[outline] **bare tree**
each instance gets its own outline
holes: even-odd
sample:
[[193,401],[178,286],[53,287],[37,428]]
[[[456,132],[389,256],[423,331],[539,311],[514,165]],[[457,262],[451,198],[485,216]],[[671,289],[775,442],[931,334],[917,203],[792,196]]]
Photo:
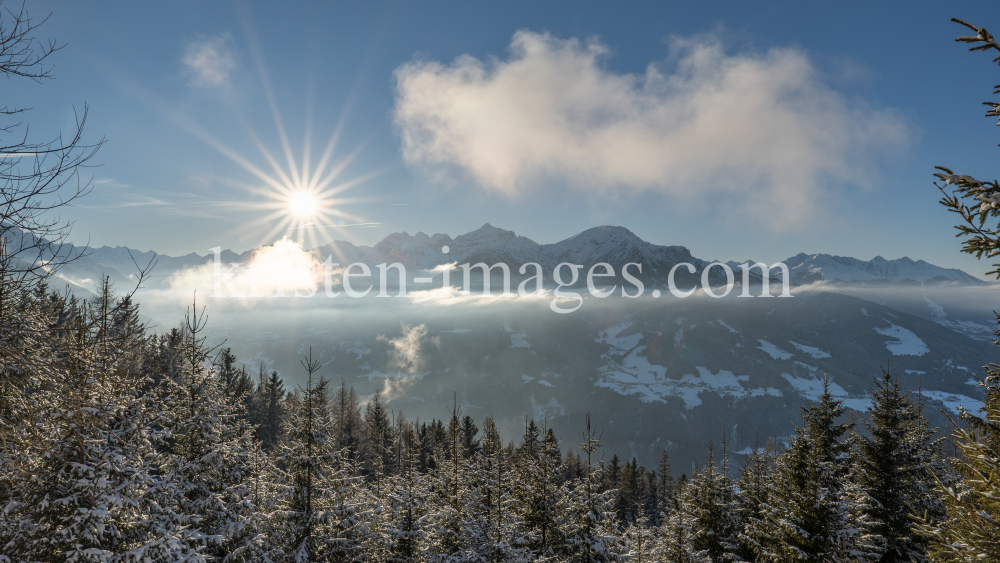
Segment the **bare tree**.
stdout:
[[[8,121],[0,124],[0,261],[6,274],[17,276],[45,276],[81,255],[65,244],[72,225],[71,221],[64,220],[56,213],[91,191],[91,180],[81,177],[80,169],[86,167],[104,141],[104,137],[92,145],[82,142],[82,133],[87,117],[86,104],[81,114],[74,111],[75,127],[70,135],[60,134],[50,141],[37,142],[29,140],[29,126],[18,118],[31,108],[6,105],[0,108],[0,115]],[[36,41],[34,33],[48,18],[38,21],[31,18],[23,4],[17,11],[6,8],[0,0],[0,73],[9,80],[13,78],[32,80],[38,82],[54,78],[53,67],[49,62],[49,57],[64,47],[55,40]]]

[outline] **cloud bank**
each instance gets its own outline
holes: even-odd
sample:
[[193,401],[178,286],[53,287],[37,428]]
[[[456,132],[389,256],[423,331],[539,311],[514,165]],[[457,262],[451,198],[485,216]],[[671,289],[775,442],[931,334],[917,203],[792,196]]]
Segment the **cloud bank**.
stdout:
[[[304,250],[299,242],[283,239],[273,244],[256,249],[245,264],[222,264],[217,273],[214,261],[176,271],[168,278],[170,290],[185,294],[196,288],[211,294],[217,291],[223,297],[250,305],[259,298],[324,295],[326,271],[323,263],[313,254]],[[343,268],[332,268],[330,272],[339,275]]]
[[652,62],[643,75],[618,74],[601,67],[609,49],[597,40],[558,39],[546,34],[520,31],[513,36],[508,60],[481,60],[464,54],[449,65],[431,61],[414,61],[397,69],[394,118],[401,137],[403,156],[411,165],[456,169],[467,174],[483,188],[516,197],[553,181],[598,198],[612,193],[652,191],[683,199],[724,197],[726,203],[757,214],[785,214],[784,220],[804,222],[822,203],[829,187],[839,181],[871,186],[877,156],[905,144],[910,133],[906,122],[889,110],[872,108],[828,88],[806,55],[797,49],[777,48],[761,53],[727,55],[717,38],[672,39],[676,65],[671,72]]
[[230,74],[235,66],[234,48],[232,39],[229,34],[221,34],[209,37],[201,37],[188,43],[185,48],[185,53],[181,61],[192,74],[191,84],[195,86],[222,86],[228,84]]

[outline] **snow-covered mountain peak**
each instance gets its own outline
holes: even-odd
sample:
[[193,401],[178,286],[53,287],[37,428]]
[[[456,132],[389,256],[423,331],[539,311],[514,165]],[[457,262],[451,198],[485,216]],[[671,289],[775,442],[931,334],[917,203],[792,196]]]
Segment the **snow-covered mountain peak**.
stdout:
[[566,261],[578,264],[592,264],[600,262],[607,262],[619,267],[629,262],[638,262],[651,265],[662,264],[670,264],[686,261],[697,264],[702,261],[693,258],[688,249],[682,246],[661,246],[648,243],[626,228],[617,226],[601,226],[586,230],[565,240],[549,245],[543,245],[546,254],[558,261]]
[[920,260],[915,261],[907,257],[891,260],[878,256],[865,262],[856,258],[821,254],[809,254],[801,253],[785,260],[795,281],[802,283],[817,281],[864,282],[909,282],[952,281],[973,284],[981,284],[986,283],[961,270],[939,267]]
[[456,237],[451,249],[451,260],[477,262],[481,261],[490,264],[504,262],[510,265],[522,264],[528,262],[538,262],[541,258],[541,245],[526,237],[517,235],[515,232],[494,227],[488,223],[479,229]]

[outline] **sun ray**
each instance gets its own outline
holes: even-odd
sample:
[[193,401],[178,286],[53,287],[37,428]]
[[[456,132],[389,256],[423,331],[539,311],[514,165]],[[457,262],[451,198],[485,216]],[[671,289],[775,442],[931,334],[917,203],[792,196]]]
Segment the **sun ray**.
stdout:
[[[333,131],[322,156],[316,167],[317,173],[325,169],[339,141],[340,136],[343,129],[343,120],[341,120]],[[311,188],[316,189],[320,189],[318,186],[312,185]],[[349,156],[350,159],[353,160],[353,156]]]
[[371,139],[371,136],[363,141],[352,151],[337,161],[335,166],[332,166],[330,171],[326,175],[323,180],[316,184],[315,189],[321,191],[341,173],[346,167],[352,163],[363,150]]
[[305,125],[301,171],[302,183],[303,186],[310,186],[310,171],[311,149],[311,140],[312,128],[311,111],[307,111]]
[[252,129],[242,116],[238,116],[246,132],[251,140],[256,146],[266,161],[270,164],[273,171],[278,175],[279,179],[278,183],[283,189],[290,185],[297,185],[294,181],[283,169],[281,165],[267,149],[265,145]]
[[376,177],[384,172],[384,170],[376,170],[329,188],[323,189],[320,193],[331,197],[342,192],[352,188],[360,184],[368,181]]
[[287,233],[288,227],[294,222],[294,218],[287,216],[281,218],[277,224],[269,230],[267,234],[263,237],[265,241],[270,241],[283,230]]
[[[283,184],[261,170],[226,144],[219,140],[192,121],[176,111],[167,111],[166,114],[177,124],[246,170],[274,188],[279,190],[283,188]],[[166,106],[172,110],[169,105]]]
[[242,6],[240,12],[241,20],[251,53],[254,59],[263,90],[271,112],[288,167],[288,172],[291,176],[294,185],[301,185],[301,180],[297,170],[293,153],[269,78],[266,64],[253,21],[246,6]]

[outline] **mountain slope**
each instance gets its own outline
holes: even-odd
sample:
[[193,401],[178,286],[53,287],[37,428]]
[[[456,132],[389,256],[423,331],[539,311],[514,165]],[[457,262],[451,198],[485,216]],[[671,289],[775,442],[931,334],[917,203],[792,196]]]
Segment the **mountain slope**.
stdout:
[[283,321],[274,316],[258,319],[250,312],[216,317],[212,340],[224,340],[249,366],[263,360],[291,381],[301,381],[296,359],[310,349],[324,362],[324,377],[348,381],[363,396],[380,389],[391,408],[422,420],[447,412],[455,392],[464,411],[479,419],[492,415],[506,436],[518,435],[526,416],[543,421],[565,439],[579,434],[587,413],[603,432],[608,451],[637,456],[641,464],[653,464],[664,447],[679,466],[704,457],[704,444],[728,435],[733,452],[753,446],[757,437],[788,436],[800,421],[800,405],[815,400],[828,377],[832,392],[854,410],[864,410],[869,403],[868,391],[883,367],[891,368],[906,390],[922,393],[929,406],[925,412],[937,427],[948,425],[939,408],[953,415],[960,404],[974,410],[983,396],[970,382],[995,355],[991,344],[972,340],[939,324],[868,301],[828,292],[807,292],[790,299],[697,298],[668,301],[647,296],[636,299],[591,299],[572,315],[555,315],[536,302],[440,307],[367,306],[358,316],[327,302],[291,304],[302,309]]

